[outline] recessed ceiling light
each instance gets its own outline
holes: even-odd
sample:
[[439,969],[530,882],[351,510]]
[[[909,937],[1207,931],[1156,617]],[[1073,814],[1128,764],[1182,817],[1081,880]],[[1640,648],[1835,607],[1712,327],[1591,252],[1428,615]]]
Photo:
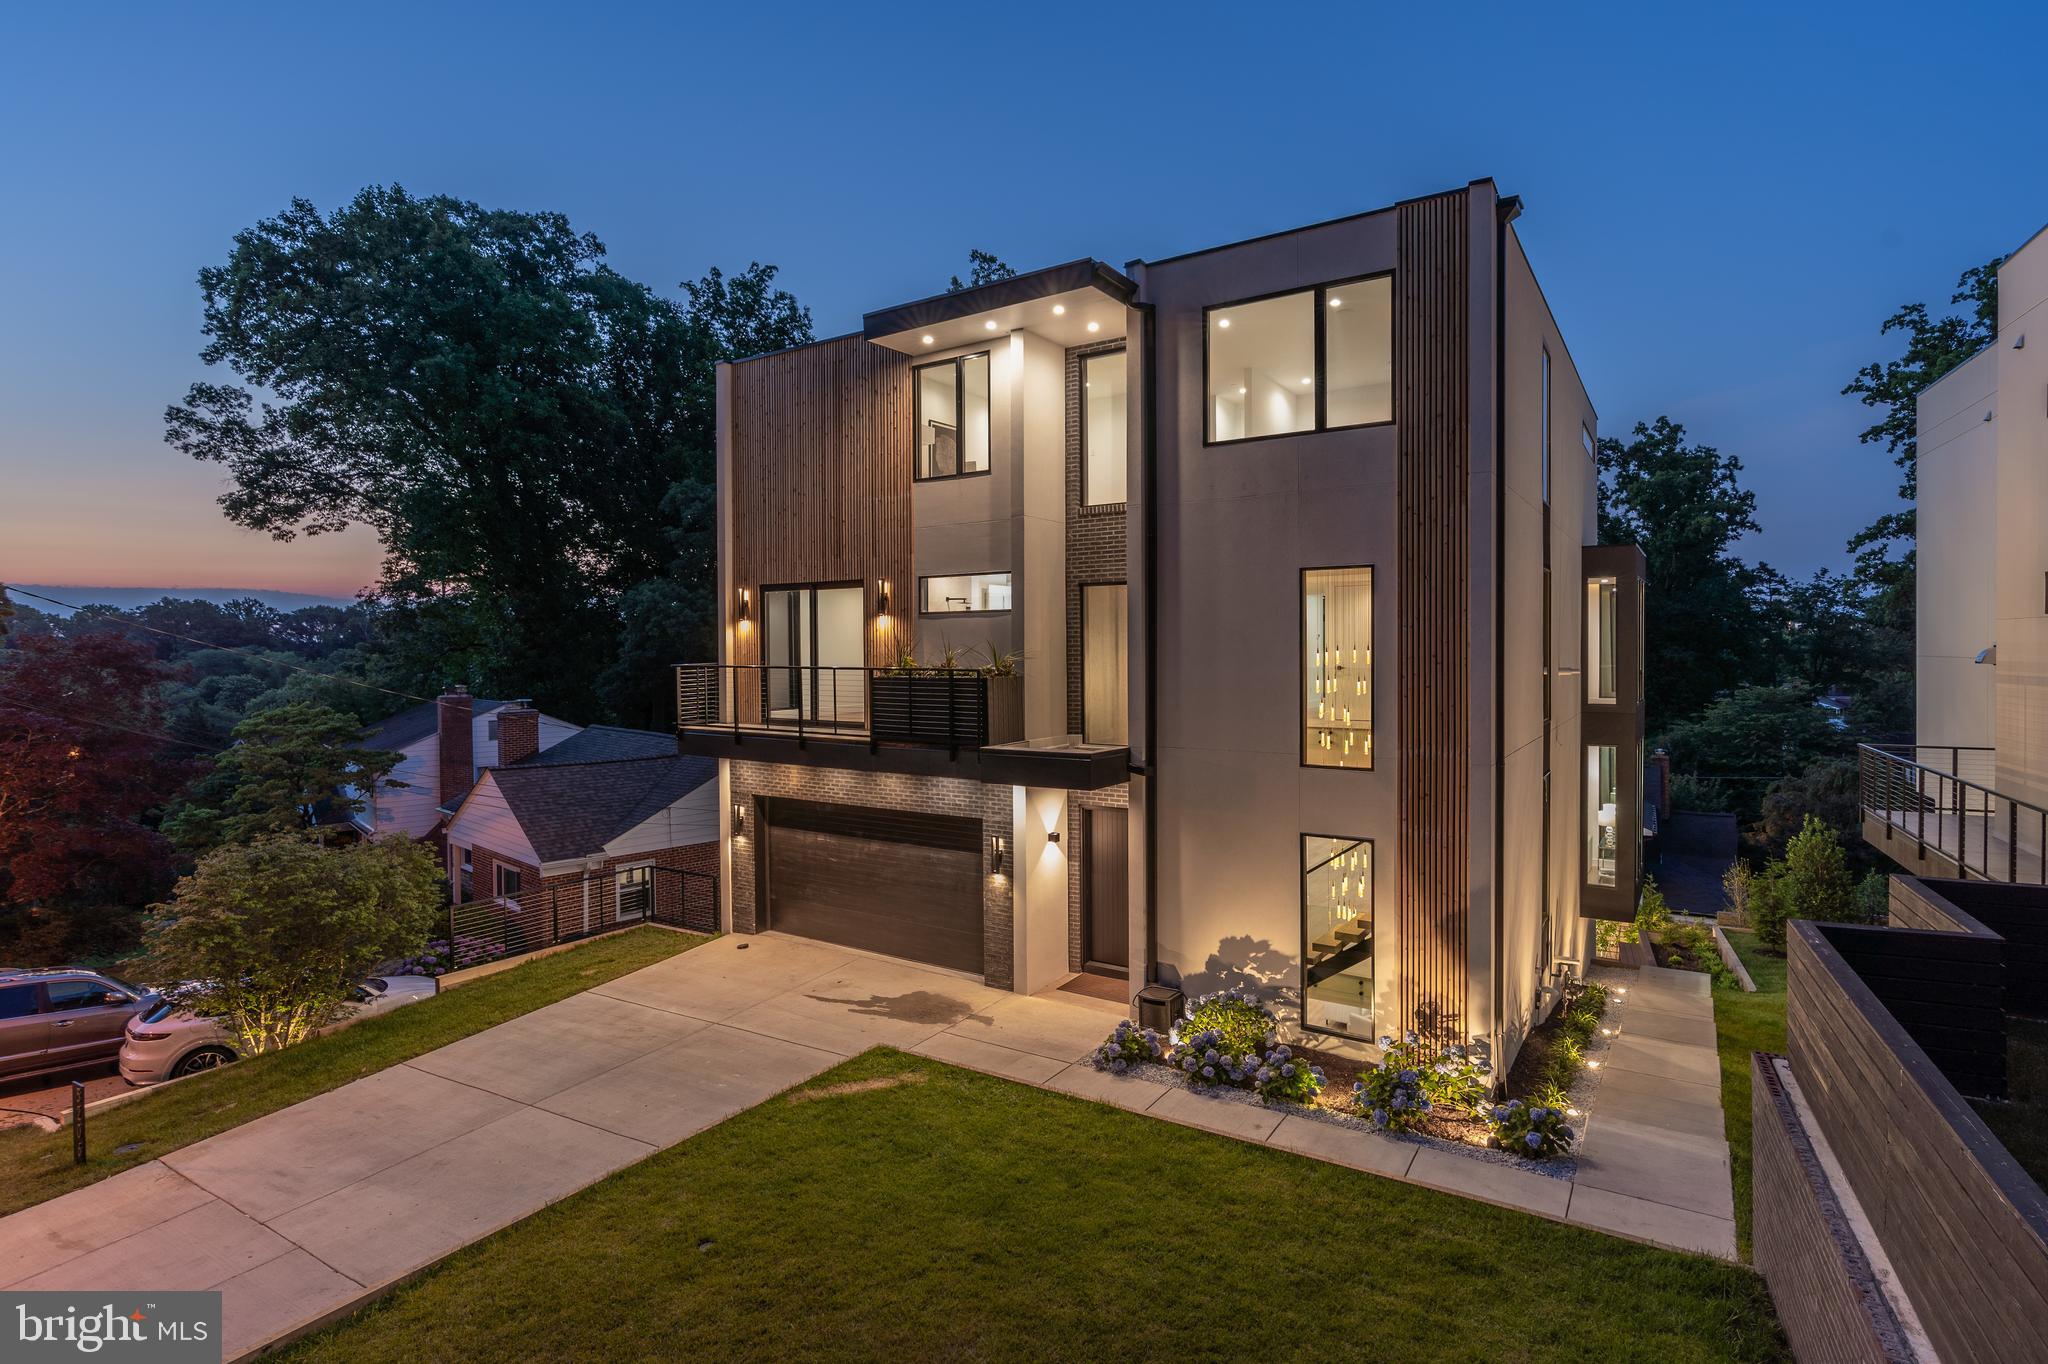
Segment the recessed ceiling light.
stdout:
[[1063,316],[1066,311],[1064,304],[1054,304],[1052,311],[1055,316]]
[[984,322],[984,330],[993,331],[997,329],[997,324],[995,320],[991,319]]
[[1305,376],[1299,381],[1304,385],[1308,385],[1312,383],[1312,378]]
[[1226,318],[1218,318],[1218,324],[1220,328],[1228,328],[1231,324],[1230,319]]
[[1247,393],[1247,388],[1244,386],[1239,386],[1238,390],[1238,394],[1242,396]]
[[932,345],[935,341],[935,337],[929,334],[922,336],[921,340],[924,345]]
[[1329,299],[1329,306],[1332,308],[1340,307],[1342,302],[1341,298],[1333,297]]
[[1091,333],[1099,332],[1100,328],[1100,323],[1096,321],[1090,321],[1087,325],[1086,330]]

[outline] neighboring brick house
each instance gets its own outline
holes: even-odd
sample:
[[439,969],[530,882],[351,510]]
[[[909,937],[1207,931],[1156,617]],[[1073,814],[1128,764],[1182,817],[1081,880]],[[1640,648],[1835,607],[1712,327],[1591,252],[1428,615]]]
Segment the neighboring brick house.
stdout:
[[651,916],[673,924],[684,920],[685,899],[712,912],[718,861],[717,762],[677,754],[674,736],[594,725],[541,752],[486,770],[458,805],[448,809],[446,862],[457,902],[496,900],[516,903],[526,915],[546,915],[551,937],[578,936]]
[[345,817],[360,836],[375,838],[402,833],[417,839],[431,839],[439,833],[444,809],[463,798],[483,770],[549,749],[579,732],[579,726],[538,712],[525,702],[473,698],[464,687],[455,686],[434,701],[425,702],[382,721],[365,737],[363,748],[399,752],[402,761],[353,814]]

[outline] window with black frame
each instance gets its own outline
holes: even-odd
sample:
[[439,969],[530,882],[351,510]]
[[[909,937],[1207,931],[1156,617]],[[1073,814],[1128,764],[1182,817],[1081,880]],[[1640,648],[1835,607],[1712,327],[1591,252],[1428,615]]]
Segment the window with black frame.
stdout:
[[1302,1025],[1305,1029],[1370,1039],[1374,1036],[1373,965],[1373,878],[1372,845],[1369,840],[1321,835],[1302,835],[1303,885]]
[[1286,434],[1378,424],[1392,421],[1392,279],[1383,275],[1330,284],[1205,309],[1206,440],[1215,444]]
[[990,355],[983,352],[916,366],[913,370],[914,420],[916,447],[914,477],[921,481],[989,473],[990,469]]

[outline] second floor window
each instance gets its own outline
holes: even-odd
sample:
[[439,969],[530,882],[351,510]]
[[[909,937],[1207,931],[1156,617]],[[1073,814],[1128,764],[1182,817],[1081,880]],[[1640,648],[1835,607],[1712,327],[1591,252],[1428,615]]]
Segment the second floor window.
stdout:
[[1616,669],[1617,615],[1617,579],[1610,577],[1588,579],[1586,586],[1587,602],[1586,627],[1587,650],[1586,673],[1588,703],[1611,704],[1618,700]]
[[1081,363],[1082,390],[1081,403],[1082,502],[1089,506],[1120,504],[1126,502],[1127,392],[1126,353],[1119,351],[1085,357]]
[[1392,421],[1392,278],[1382,275],[1205,309],[1206,441],[1213,444],[1268,436],[1373,424]]
[[990,356],[984,352],[914,367],[915,479],[928,480],[989,473],[990,469]]
[[1001,612],[1011,610],[1011,574],[1002,572],[926,577],[921,579],[920,613],[931,614]]
[[1368,566],[1304,570],[1303,575],[1303,763],[1310,766],[1372,767],[1372,570]]

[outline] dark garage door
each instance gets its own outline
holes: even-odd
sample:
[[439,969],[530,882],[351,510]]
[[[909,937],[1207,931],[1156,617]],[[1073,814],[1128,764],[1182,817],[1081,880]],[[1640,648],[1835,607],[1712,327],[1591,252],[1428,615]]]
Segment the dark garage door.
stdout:
[[981,827],[978,820],[776,799],[764,802],[767,833],[763,874],[767,928],[978,974],[983,973]]

